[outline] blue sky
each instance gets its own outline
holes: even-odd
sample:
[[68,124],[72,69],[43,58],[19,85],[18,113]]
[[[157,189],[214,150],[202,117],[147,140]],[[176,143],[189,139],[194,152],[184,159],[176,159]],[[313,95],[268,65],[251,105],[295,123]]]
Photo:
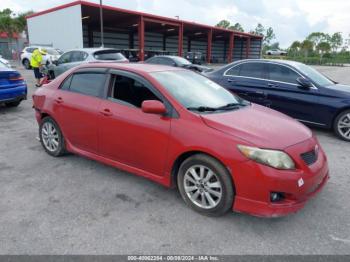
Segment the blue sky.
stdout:
[[[340,0],[246,0],[134,0],[103,0],[104,4],[166,16],[173,17],[178,15],[181,19],[214,25],[219,21],[223,19],[227,19],[233,23],[240,22],[246,31],[255,28],[256,24],[260,22],[266,27],[272,26],[275,31],[276,37],[282,47],[287,47],[295,40],[303,40],[310,32],[319,31],[330,33],[339,32],[343,33],[344,38],[349,38],[350,28],[350,1]],[[0,9],[8,7],[18,12],[29,10],[39,11],[65,3],[71,2],[74,0],[37,0],[33,1],[23,0],[0,0]],[[93,2],[99,2],[96,0],[87,0]]]

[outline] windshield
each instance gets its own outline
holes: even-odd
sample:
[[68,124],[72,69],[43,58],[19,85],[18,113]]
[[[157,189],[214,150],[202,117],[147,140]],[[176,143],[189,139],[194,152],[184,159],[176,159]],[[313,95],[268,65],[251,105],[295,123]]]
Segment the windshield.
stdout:
[[[202,108],[208,108],[215,109],[228,106],[229,105],[241,105],[245,102],[240,98],[234,95],[218,84],[199,74],[191,71],[175,70],[177,71],[171,71],[155,72],[150,74],[170,92],[173,97],[185,107],[189,109]],[[199,111],[216,111],[214,110],[207,110],[196,110]]]
[[192,63],[187,60],[187,59],[180,57],[173,57],[173,60],[178,64],[185,65],[189,65]]
[[98,60],[123,60],[127,59],[118,51],[114,50],[104,50],[102,51],[98,51],[94,53],[94,58]]
[[298,63],[299,64],[295,64],[294,66],[307,76],[310,79],[318,85],[323,86],[333,85],[335,83],[333,82],[325,76],[313,68],[304,64]]
[[60,55],[58,51],[54,49],[51,49],[47,48],[47,53],[51,55]]

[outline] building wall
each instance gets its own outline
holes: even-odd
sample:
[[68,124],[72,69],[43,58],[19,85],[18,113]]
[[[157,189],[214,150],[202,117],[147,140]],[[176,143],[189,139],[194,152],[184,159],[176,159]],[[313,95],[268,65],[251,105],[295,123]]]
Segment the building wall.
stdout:
[[83,48],[83,36],[81,18],[81,5],[76,5],[67,8],[36,16],[27,19],[29,38],[29,44],[34,45],[42,45],[55,47],[65,51],[76,48]]

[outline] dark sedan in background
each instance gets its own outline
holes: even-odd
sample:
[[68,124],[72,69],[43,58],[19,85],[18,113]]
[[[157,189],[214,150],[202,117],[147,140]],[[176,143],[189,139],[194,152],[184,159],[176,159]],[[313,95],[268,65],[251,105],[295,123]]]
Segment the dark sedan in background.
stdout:
[[191,62],[184,58],[183,57],[166,55],[161,55],[163,56],[155,56],[148,59],[143,63],[150,64],[154,64],[165,65],[184,68],[199,72],[208,72],[213,70],[211,68],[196,64],[191,63]]
[[278,60],[263,60],[246,60],[235,62],[214,71],[205,74],[211,79],[245,99],[255,103],[270,107],[286,114],[306,124],[331,129],[342,139],[346,141],[350,141],[350,86],[342,85],[331,80],[314,69],[304,64],[292,61]]

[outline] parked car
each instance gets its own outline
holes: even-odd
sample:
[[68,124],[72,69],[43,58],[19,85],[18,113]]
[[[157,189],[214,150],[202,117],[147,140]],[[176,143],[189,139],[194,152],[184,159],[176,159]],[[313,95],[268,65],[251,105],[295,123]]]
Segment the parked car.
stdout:
[[11,68],[12,67],[10,63],[7,59],[4,59],[0,54],[0,62],[1,62],[0,66],[1,66],[5,65],[6,67]]
[[282,50],[277,49],[274,49],[266,51],[267,56],[268,55],[272,55],[283,56],[287,55],[287,52]]
[[44,48],[47,50],[47,54],[43,56],[43,63],[45,63],[47,65],[54,63],[58,60],[61,54],[54,48],[41,46],[28,46],[30,47],[25,47],[22,51],[20,56],[22,65],[27,69],[31,69],[30,62],[31,57],[34,50],[40,48]]
[[277,60],[263,60],[246,60],[235,62],[207,74],[209,78],[245,99],[272,108],[288,115],[306,124],[323,128],[332,129],[342,139],[346,141],[350,141],[350,86],[342,85],[335,82],[323,75],[313,68],[301,63],[291,61]]
[[19,105],[21,101],[27,99],[27,86],[23,78],[19,72],[14,69],[10,68],[6,65],[0,62],[0,104],[4,104],[8,107],[15,107]]
[[190,63],[196,64],[200,64],[198,65],[202,64],[203,61],[205,61],[205,58],[201,52],[187,52],[186,56],[184,57],[188,60],[192,62]]
[[120,50],[109,48],[83,48],[69,51],[61,55],[61,56],[54,64],[49,66],[50,75],[54,77],[58,76],[69,69],[70,69],[83,63],[91,62],[96,61],[105,61],[126,62],[130,62],[124,55],[120,53]]
[[281,216],[299,210],[309,198],[319,192],[328,180],[329,174],[326,156],[317,140],[309,129],[297,121],[283,114],[265,107],[245,101],[202,75],[186,69],[165,66],[141,64],[95,63],[73,68],[42,88],[37,89],[33,97],[34,106],[39,127],[40,140],[45,151],[51,156],[60,156],[67,151],[81,155],[145,177],[168,187],[177,186],[184,201],[194,210],[207,215],[221,215],[231,209],[260,216]]
[[165,56],[155,56],[146,60],[144,63],[149,64],[155,64],[172,66],[176,67],[180,67],[188,69],[199,72],[208,72],[213,70],[211,68],[195,64],[192,64],[191,62],[184,58],[179,56],[169,56],[163,55]]

